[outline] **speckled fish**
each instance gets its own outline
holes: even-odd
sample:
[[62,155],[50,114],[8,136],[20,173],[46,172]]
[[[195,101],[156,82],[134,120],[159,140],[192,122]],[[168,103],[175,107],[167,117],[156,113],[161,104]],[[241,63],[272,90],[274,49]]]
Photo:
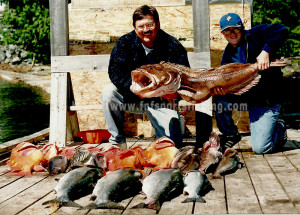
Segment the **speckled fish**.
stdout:
[[[247,91],[259,82],[260,77],[257,63],[251,64],[233,63],[210,69],[202,70],[195,70],[182,65],[166,62],[162,62],[159,64],[144,65],[131,72],[132,80],[131,91],[142,98],[159,97],[177,92],[183,99],[192,103],[199,103],[204,101],[214,94],[214,88],[222,88],[225,93],[229,93],[239,95]],[[281,60],[271,62],[271,66],[286,66],[285,62]]]
[[80,147],[76,148],[74,155],[70,158],[68,167],[66,171],[67,172],[68,172],[72,169],[82,166],[101,167],[101,166],[102,165],[98,164],[98,160],[95,154],[91,153],[88,149],[86,149],[83,147]]
[[209,140],[204,143],[201,151],[200,160],[200,165],[199,170],[203,172],[203,173],[207,173],[208,169],[213,165],[217,164],[223,156],[223,155],[220,151],[220,140],[218,136],[215,132],[212,132],[209,138]]
[[147,198],[144,203],[140,203],[132,208],[146,208],[153,209],[157,211],[159,211],[161,207],[162,202],[163,202],[168,199],[171,195],[174,195],[174,193],[178,192],[182,193],[183,185],[183,180],[182,175],[179,169],[161,169],[159,170],[154,172],[147,176],[143,181],[142,191],[146,194]]
[[240,162],[240,156],[239,156],[237,151],[233,149],[228,148],[224,153],[224,157],[223,158],[216,169],[212,176],[212,178],[221,178],[221,176],[235,172],[238,169],[242,168],[243,164],[243,163]]
[[141,190],[142,184],[139,179],[142,178],[142,174],[139,170],[135,169],[119,169],[119,170],[107,172],[106,176],[100,179],[97,183],[93,191],[92,195],[92,199],[94,199],[94,202],[82,208],[83,209],[93,209],[100,208],[105,209],[103,208],[110,209],[124,209],[124,207],[116,202],[120,201],[136,194]]
[[68,165],[68,160],[66,156],[62,155],[58,155],[51,158],[48,163],[48,167],[47,169],[50,175],[53,175],[65,172]]
[[91,193],[93,190],[98,180],[105,175],[105,171],[98,168],[81,167],[71,171],[66,174],[61,178],[56,186],[55,185],[54,191],[57,195],[57,198],[55,199],[44,202],[43,205],[50,204],[58,204],[63,206],[78,207],[82,207],[73,201]]
[[186,173],[183,180],[184,182],[184,189],[183,191],[184,195],[188,195],[188,198],[183,201],[183,203],[190,202],[200,202],[204,203],[206,202],[201,196],[208,192],[209,190],[213,189],[210,183],[205,174],[197,170],[191,170]]

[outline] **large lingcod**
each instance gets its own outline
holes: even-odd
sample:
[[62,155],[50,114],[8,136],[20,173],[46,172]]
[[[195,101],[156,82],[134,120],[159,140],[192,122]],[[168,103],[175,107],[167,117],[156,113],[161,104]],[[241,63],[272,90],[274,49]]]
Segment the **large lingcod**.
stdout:
[[[160,64],[151,64],[142,66],[131,72],[132,80],[132,84],[130,88],[132,92],[138,95],[142,98],[159,97],[177,92],[185,100],[194,103],[200,103],[206,100],[215,93],[214,88],[222,88],[225,93],[229,93],[237,95],[240,95],[247,91],[259,82],[260,76],[259,74],[258,63],[250,64],[232,63],[215,68],[199,70],[189,68],[185,66],[177,64],[165,62],[162,61]],[[286,66],[286,63],[282,60],[271,62],[270,66]]]

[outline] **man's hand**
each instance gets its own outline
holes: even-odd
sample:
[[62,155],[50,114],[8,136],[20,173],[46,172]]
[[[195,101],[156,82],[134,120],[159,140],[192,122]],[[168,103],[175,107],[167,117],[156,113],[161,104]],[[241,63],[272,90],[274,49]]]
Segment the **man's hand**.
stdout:
[[217,95],[225,95],[226,93],[223,88],[219,87],[215,87],[214,89],[213,87],[213,95],[219,94]]
[[264,70],[269,68],[270,66],[269,53],[263,50],[259,55],[257,58],[258,65],[258,69],[260,70]]
[[178,93],[176,91],[175,93],[169,94],[164,95],[163,98],[168,99],[176,99],[178,97]]

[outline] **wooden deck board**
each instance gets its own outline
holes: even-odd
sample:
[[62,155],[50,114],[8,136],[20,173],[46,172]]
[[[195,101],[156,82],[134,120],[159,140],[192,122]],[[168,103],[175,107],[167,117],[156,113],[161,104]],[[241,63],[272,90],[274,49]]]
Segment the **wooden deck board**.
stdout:
[[[291,213],[300,214],[300,167],[299,130],[290,131],[289,142],[286,144],[284,153],[278,153],[270,155],[256,155],[251,152],[250,140],[249,136],[243,136],[242,141],[235,147],[240,150],[240,154],[245,165],[244,167],[233,174],[225,176],[223,179],[210,179],[211,174],[207,175],[214,189],[204,196],[206,203],[180,203],[187,197],[182,194],[170,200],[163,203],[159,214],[239,214],[255,214],[266,213],[287,214]],[[56,198],[56,194],[52,190],[58,182],[53,179],[63,177],[63,173],[57,176],[48,176],[47,173],[35,173],[30,177],[26,177],[16,176],[9,172],[9,168],[5,165],[7,160],[2,160],[0,167],[0,214],[19,214],[23,215],[40,214],[50,214],[51,210],[41,203]],[[90,210],[86,209],[82,210],[78,210],[78,208],[64,207],[59,208],[54,214],[86,214],[90,215],[95,214],[155,214],[156,211],[144,208],[140,209],[131,208],[140,203],[145,201],[145,194],[139,194],[124,200],[120,203],[125,207],[125,210],[103,209]],[[151,141],[143,139],[132,138],[127,142],[129,147],[140,146],[143,148],[147,147]],[[74,201],[83,206],[91,204],[90,195]],[[84,144],[83,147],[102,147],[106,144]],[[150,169],[146,169],[146,174],[150,173]]]
[[54,179],[56,177],[52,176],[49,176],[35,184],[31,187],[15,196],[7,201],[3,202],[0,206],[0,211],[4,214],[14,214],[21,211],[25,208],[37,201],[40,197],[45,195],[49,193],[57,183]]
[[[233,174],[225,176],[226,193],[227,205],[229,214],[240,214],[244,213],[249,214],[261,214],[262,212],[260,208],[259,203],[252,186],[251,180],[247,171],[247,167],[243,167],[243,168],[238,170]],[[245,163],[244,159],[240,160]],[[243,158],[242,154],[240,158]]]
[[265,159],[263,155],[251,155],[247,157],[244,157],[247,168],[250,174],[250,177],[255,191],[259,200],[261,208],[263,213],[297,213],[297,211],[293,205],[289,200],[289,198],[282,188],[279,181],[277,179],[272,170]]
[[196,202],[194,209],[194,214],[226,214],[226,203],[225,198],[224,181],[222,180],[210,180],[211,183],[214,190],[212,190],[203,197],[206,201],[206,203],[200,203]]

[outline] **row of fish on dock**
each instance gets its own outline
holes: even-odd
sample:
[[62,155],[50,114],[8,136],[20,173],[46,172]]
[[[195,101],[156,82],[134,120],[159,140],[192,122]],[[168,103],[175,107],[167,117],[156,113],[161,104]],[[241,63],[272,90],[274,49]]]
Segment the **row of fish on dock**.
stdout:
[[[221,150],[219,136],[213,131],[210,137],[200,150],[191,145],[186,146],[179,149],[175,147],[174,142],[165,136],[153,142],[145,149],[138,146],[126,150],[122,150],[117,147],[113,146],[99,148],[93,147],[85,148],[81,146],[76,148],[68,147],[58,150],[55,145],[47,144],[40,151],[35,145],[28,143],[21,143],[13,150],[8,164],[13,172],[19,174],[30,175],[29,172],[47,170],[52,175],[66,172],[54,189],[57,195],[56,199],[46,202],[47,204],[79,207],[81,209],[103,208],[124,209],[118,202],[129,197],[138,194],[141,190],[147,197],[145,202],[135,206],[137,208],[148,208],[159,210],[163,202],[178,195],[183,193],[189,197],[182,202],[206,202],[202,197],[206,193],[213,189],[209,180],[216,178],[222,178],[223,175],[234,172],[242,166],[238,152],[232,149],[227,149],[223,154]],[[93,202],[86,206],[81,206],[73,201],[88,194],[92,194]],[[144,172],[145,168],[151,169],[151,174],[145,176]],[[210,179],[205,175],[212,173]]]

